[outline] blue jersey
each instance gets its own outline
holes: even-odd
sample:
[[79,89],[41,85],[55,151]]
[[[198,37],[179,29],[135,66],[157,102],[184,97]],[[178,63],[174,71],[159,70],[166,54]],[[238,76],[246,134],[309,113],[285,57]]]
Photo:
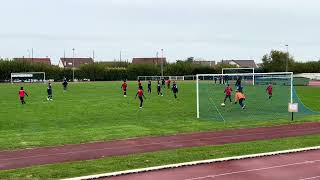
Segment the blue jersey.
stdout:
[[47,90],[48,94],[52,94],[52,88],[51,84],[49,84]]
[[173,84],[172,89],[173,92],[176,93],[178,92],[178,86],[175,84]]

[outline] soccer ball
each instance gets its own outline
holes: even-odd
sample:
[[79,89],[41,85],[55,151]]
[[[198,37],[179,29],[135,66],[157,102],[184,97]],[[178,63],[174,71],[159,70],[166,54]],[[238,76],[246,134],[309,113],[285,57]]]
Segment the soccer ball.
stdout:
[[221,103],[221,106],[224,107],[225,105],[225,103]]

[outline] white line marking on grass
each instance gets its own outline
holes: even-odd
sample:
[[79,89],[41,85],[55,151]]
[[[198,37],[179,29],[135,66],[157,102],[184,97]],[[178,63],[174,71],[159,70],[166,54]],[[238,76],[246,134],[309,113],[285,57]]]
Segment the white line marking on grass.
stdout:
[[199,180],[209,178],[214,178],[222,176],[232,175],[235,174],[239,174],[249,172],[259,171],[273,169],[279,168],[292,166],[305,164],[309,164],[317,162],[320,162],[320,160],[315,160],[313,161],[306,161],[295,163],[286,164],[274,166],[265,167],[261,168],[251,169],[240,171],[235,171],[227,173],[223,173],[214,175],[210,175],[199,177],[187,179],[183,179],[186,180]]
[[208,164],[212,163],[219,162],[227,161],[244,159],[251,158],[276,155],[292,153],[308,151],[315,150],[320,150],[320,146],[314,146],[316,147],[311,147],[295,149],[279,151],[263,153],[247,155],[230,157],[214,159],[198,161],[189,162],[183,163],[166,165],[147,168],[138,169],[123,171],[107,173],[94,175],[78,177],[65,179],[63,180],[78,180],[95,179],[108,177],[124,175],[154,171],[173,168],[177,168],[181,167],[199,165],[204,164]]

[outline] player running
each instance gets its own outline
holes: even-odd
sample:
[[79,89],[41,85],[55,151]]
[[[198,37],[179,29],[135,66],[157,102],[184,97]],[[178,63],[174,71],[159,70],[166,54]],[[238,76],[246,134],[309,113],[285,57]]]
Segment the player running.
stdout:
[[47,98],[48,102],[49,100],[52,101],[53,100],[52,95],[52,86],[50,82],[48,84],[47,91],[48,97]]
[[146,99],[146,96],[145,98],[143,90],[140,86],[138,90],[138,91],[135,97],[136,100],[137,95],[140,101],[140,105],[139,108],[142,108],[143,106],[143,98]]
[[177,99],[178,87],[175,81],[173,81],[172,91],[173,91],[175,99],[176,97]]
[[237,90],[236,89],[235,98],[235,103],[236,105],[238,101],[242,109],[245,109],[245,103],[244,105],[245,96],[241,91]]
[[64,78],[64,80],[62,84],[63,86],[64,91],[67,91],[68,82],[66,78]]
[[151,89],[152,86],[152,83],[150,79],[148,82],[148,93],[151,94],[152,87]]
[[228,83],[224,91],[225,95],[224,102],[225,103],[227,99],[228,97],[230,101],[230,103],[232,103],[231,96],[232,89]]
[[21,87],[18,93],[19,95],[19,99],[20,97],[21,104],[26,104],[25,100],[24,99],[25,96],[29,96],[28,95],[24,89],[25,88]]
[[161,86],[160,81],[158,81],[157,88],[158,97],[159,95],[163,96],[161,89]]
[[171,79],[167,80],[167,88],[170,89],[171,84],[171,80],[169,80]]
[[271,83],[270,82],[266,89],[267,92],[269,96],[269,99],[273,98],[272,97],[273,87]]
[[128,84],[127,86],[126,80],[124,80],[122,85],[121,88],[123,91],[124,98],[125,97],[127,97],[127,90]]

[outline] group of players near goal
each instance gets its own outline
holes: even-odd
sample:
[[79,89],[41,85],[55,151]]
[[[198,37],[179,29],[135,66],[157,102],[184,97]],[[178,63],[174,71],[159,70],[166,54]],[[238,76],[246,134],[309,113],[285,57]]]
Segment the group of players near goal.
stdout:
[[[172,90],[171,91],[173,92],[175,100],[177,98],[178,88],[177,84],[174,80],[171,87],[171,80],[169,80],[165,81],[163,78],[160,83],[160,80],[157,81],[157,92],[158,96],[163,96],[162,90],[163,86],[164,88],[167,84],[167,88]],[[241,85],[241,78],[238,78],[235,84],[236,88],[235,96],[234,101],[235,104],[239,103],[240,107],[245,110],[246,104],[245,106],[244,102],[246,98]],[[146,98],[144,94],[144,90],[142,84],[140,80],[138,80],[138,89],[135,98],[137,98],[137,96],[140,101],[140,105],[139,108],[143,108],[143,103]],[[231,104],[232,103],[231,96],[233,91],[230,85],[228,83],[224,90],[225,96],[224,100],[221,106],[225,106],[225,102],[226,102],[228,98]],[[18,93],[21,103],[21,104],[25,104],[25,96],[28,96],[27,92],[25,91],[23,87],[21,87]],[[52,95],[52,86],[50,82],[48,83],[47,92],[48,95],[47,98],[48,102],[53,100]],[[124,80],[121,86],[121,88],[123,92],[123,96],[127,98],[127,93],[128,85],[126,81],[127,80]],[[273,88],[271,83],[269,83],[266,89],[266,91],[270,99],[272,98]],[[151,94],[152,92],[152,82],[150,79],[148,82],[147,89],[148,93]],[[65,92],[67,90],[68,82],[65,78],[62,84]]]
[[[234,101],[235,104],[239,103],[240,107],[243,109],[245,109],[246,105],[245,106],[244,102],[246,98],[245,95],[243,91],[243,88],[241,84],[241,78],[238,77],[235,84],[236,88],[236,91]],[[222,102],[221,106],[225,106],[225,103],[228,98],[231,104],[232,103],[231,96],[233,90],[232,89],[228,83],[224,90],[225,96],[223,103]],[[272,99],[273,89],[272,83],[269,83],[266,89],[266,91],[268,95],[268,99]],[[216,81],[215,82],[216,84]]]

